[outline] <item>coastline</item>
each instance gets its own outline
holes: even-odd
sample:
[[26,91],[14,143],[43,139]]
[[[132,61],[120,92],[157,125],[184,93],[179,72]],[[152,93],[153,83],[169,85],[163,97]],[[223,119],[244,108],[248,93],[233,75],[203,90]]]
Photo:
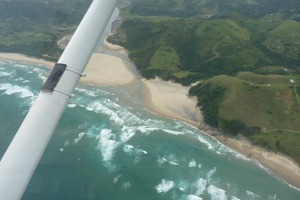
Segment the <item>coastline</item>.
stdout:
[[[182,86],[179,84],[156,79],[152,80],[140,80],[145,94],[144,99],[144,104],[149,110],[166,117],[180,120],[198,128],[202,131],[214,137],[223,144],[249,158],[260,163],[264,167],[268,169],[272,175],[299,189],[300,187],[300,167],[289,158],[283,155],[274,153],[253,145],[249,142],[243,139],[228,138],[216,130],[208,126],[203,122],[203,118],[200,109],[196,105],[196,100],[187,96],[189,87]],[[121,58],[101,53],[94,53],[85,71],[87,73],[87,77],[81,80],[82,83],[98,85],[118,86],[138,83],[132,72],[127,67]],[[31,58],[21,54],[11,53],[0,53],[0,59],[39,64],[52,68],[55,63],[35,58]]]
[[[80,80],[81,83],[91,84],[98,85],[107,85],[112,86],[133,84],[136,80],[134,76],[130,71],[126,65],[122,60],[122,59],[117,57],[101,53],[94,53],[91,58],[84,72],[88,75]],[[0,60],[9,60],[28,63],[39,64],[43,65],[49,68],[53,68],[56,63],[40,59],[26,56],[26,55],[14,53],[0,53]]]
[[[300,166],[297,164],[290,158],[284,155],[269,151],[258,146],[252,144],[244,138],[240,139],[225,136],[216,129],[205,124],[200,109],[195,109],[196,105],[196,101],[187,96],[188,92],[188,88],[175,83],[168,82],[157,79],[152,80],[142,80],[145,94],[145,105],[149,110],[164,116],[177,119],[185,122],[198,128],[203,132],[212,136],[226,146],[253,160],[264,167],[270,173],[275,177],[285,182],[294,187],[300,189]],[[181,114],[188,110],[195,113],[188,115]],[[174,89],[182,87],[177,91],[174,94]],[[192,117],[194,116],[199,116],[196,118]]]

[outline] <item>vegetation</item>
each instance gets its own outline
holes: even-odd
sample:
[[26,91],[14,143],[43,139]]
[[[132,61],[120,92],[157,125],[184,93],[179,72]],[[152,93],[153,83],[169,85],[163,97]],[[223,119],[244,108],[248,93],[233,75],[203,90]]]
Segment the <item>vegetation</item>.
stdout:
[[[222,74],[233,75],[241,71],[248,71],[257,72],[264,66],[275,67],[282,66],[299,72],[298,62],[300,64],[300,23],[296,21],[296,11],[288,9],[290,4],[282,8],[278,6],[278,11],[282,10],[287,13],[269,13],[269,7],[263,11],[262,6],[266,1],[260,5],[254,0],[241,3],[236,2],[230,6],[221,7],[225,1],[210,1],[216,6],[208,6],[202,1],[191,1],[193,6],[198,12],[178,16],[178,10],[190,11],[186,7],[187,1],[158,0],[144,2],[146,1],[134,1],[125,13],[127,14],[118,34],[111,37],[109,41],[125,46],[129,51],[130,57],[136,64],[142,75],[147,78],[153,78],[157,76],[167,80],[171,79],[183,84],[188,85],[201,79],[208,78]],[[252,15],[243,12],[240,8],[245,6],[255,9]],[[289,1],[293,5],[299,5],[297,1]],[[210,8],[219,12],[211,14]],[[167,10],[164,14],[161,10]],[[170,9],[165,7],[171,5]]]
[[190,89],[190,95],[198,97],[198,105],[201,109],[206,123],[221,130],[225,134],[235,136],[241,134],[254,143],[271,150],[287,154],[300,163],[299,147],[300,143],[300,104],[299,100],[300,90],[300,65],[300,2],[296,0],[249,0],[245,1],[235,0],[226,1],[222,0],[152,0],[132,0],[132,4],[123,10],[124,21],[117,34],[109,38],[111,42],[123,45],[129,50],[130,57],[135,63],[143,76],[147,78],[161,77],[166,80],[172,80],[187,85],[199,81],[200,83]]
[[61,52],[61,51],[56,44],[59,39],[75,30],[75,26],[77,26],[91,2],[92,1],[78,0],[11,0],[9,1],[0,1],[0,51],[5,52],[15,52],[51,60],[57,60]]
[[300,163],[299,145],[300,143],[300,104],[297,100],[296,95],[299,95],[299,90],[295,94],[294,85],[297,89],[300,86],[295,86],[291,81],[300,82],[300,75],[259,75],[249,72],[241,72],[234,76],[220,75],[206,80],[194,87],[190,91],[190,95],[196,95],[199,101],[199,105],[204,113],[204,118],[205,122],[212,126],[217,127],[225,133],[233,135],[242,134],[256,144],[263,146],[268,149],[284,153],[292,157]]
[[[118,33],[109,38],[110,42],[121,45],[128,49],[130,58],[134,61],[142,76],[149,78],[160,77],[166,80],[173,80],[186,85],[202,80],[199,84],[191,88],[190,94],[198,97],[198,104],[203,112],[206,123],[218,128],[226,134],[235,135],[242,134],[254,143],[268,149],[287,154],[300,163],[300,104],[299,100],[300,92],[300,0],[209,0],[130,0],[131,4],[122,9],[124,21],[118,29]],[[0,52],[16,52],[51,60],[56,60],[61,52],[56,43],[58,39],[73,32],[92,0],[16,0],[0,1]],[[123,4],[127,6],[127,1],[123,0]]]

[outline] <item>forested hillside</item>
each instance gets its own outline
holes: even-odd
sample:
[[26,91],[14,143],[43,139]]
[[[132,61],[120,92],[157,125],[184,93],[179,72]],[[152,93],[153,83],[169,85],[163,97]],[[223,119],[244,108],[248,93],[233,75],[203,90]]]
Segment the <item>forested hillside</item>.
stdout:
[[41,57],[50,60],[55,60],[60,56],[61,51],[56,44],[59,38],[73,32],[79,23],[91,2],[91,0],[21,0],[14,0],[6,1],[0,0],[0,51],[5,52],[14,52],[21,53],[32,56]]
[[128,49],[130,57],[135,63],[142,75],[147,78],[161,77],[166,80],[172,80],[187,85],[198,81],[201,82],[190,90],[190,95],[198,96],[198,105],[203,112],[205,123],[217,128],[225,134],[234,135],[243,135],[256,144],[272,150],[288,154],[300,163],[300,104],[299,100],[300,90],[300,1],[294,0],[283,1],[279,0],[209,0],[132,0],[132,4],[121,11],[124,21],[117,34],[111,37],[110,41],[121,45]]

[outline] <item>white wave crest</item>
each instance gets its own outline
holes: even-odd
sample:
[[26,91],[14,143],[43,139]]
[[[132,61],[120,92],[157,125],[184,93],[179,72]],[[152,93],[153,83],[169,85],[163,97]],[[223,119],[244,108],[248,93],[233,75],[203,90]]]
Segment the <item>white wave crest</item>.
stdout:
[[214,167],[214,168],[210,170],[207,174],[207,179],[210,180],[213,175],[214,175],[216,171],[216,167]]
[[175,155],[176,154],[169,154],[171,155],[161,157],[159,156],[157,160],[159,165],[161,165],[165,163],[166,162],[172,165],[178,166],[179,164],[179,163]]
[[118,115],[119,116],[126,121],[127,124],[135,125],[140,124],[144,121],[140,119],[140,118],[128,111],[129,110],[125,108],[114,102],[113,102],[109,99],[107,99],[103,104],[107,107],[115,111]]
[[114,184],[118,182],[118,181],[122,175],[121,174],[113,178],[113,182]]
[[201,178],[200,177],[197,181],[192,184],[192,190],[194,195],[198,196],[202,195],[205,190],[206,190],[207,184],[208,181]]
[[175,135],[183,135],[184,133],[183,132],[175,131],[167,129],[162,129],[164,132]]
[[2,84],[0,84],[0,90],[4,90],[4,93],[3,94],[11,95],[14,94],[19,94],[21,98],[32,97],[35,95],[30,91],[28,89],[24,88],[14,85],[6,83]]
[[87,96],[94,97],[98,97],[99,96],[96,92],[96,91],[89,90],[81,88],[76,88],[76,91],[78,91],[87,95]]
[[253,200],[258,199],[260,199],[260,196],[257,194],[251,191],[248,191],[247,189],[246,193],[249,198],[249,199]]
[[167,163],[167,159],[165,157],[161,157],[159,156],[157,160],[158,164],[161,165],[165,163],[166,161]]
[[74,108],[78,105],[74,104],[68,104],[68,106],[67,104],[68,108]]
[[188,195],[186,199],[187,200],[204,200],[202,198],[194,195]]
[[74,145],[78,143],[82,138],[84,135],[87,135],[87,133],[82,132],[80,133],[79,133],[77,138],[75,138],[73,143]]
[[[47,78],[46,72],[43,70],[39,68],[34,68],[33,71],[37,74],[39,78],[45,82]],[[27,67],[26,65],[25,67]]]
[[13,74],[11,73],[5,72],[1,72],[0,74],[0,78],[1,77],[11,76]]
[[226,191],[219,188],[213,185],[210,185],[207,190],[207,191],[211,196],[211,200],[227,200]]
[[197,164],[195,160],[194,159],[189,162],[189,167],[192,168],[197,166]]
[[123,150],[125,153],[129,153],[133,152],[134,146],[130,145],[124,145]]
[[161,182],[162,183],[159,183],[156,187],[155,185],[155,189],[156,189],[158,193],[166,193],[173,188],[175,184],[174,183],[173,181],[169,181],[169,180],[162,179]]
[[100,132],[99,137],[99,142],[97,148],[99,148],[101,150],[103,161],[111,161],[114,155],[115,151],[119,144],[114,140],[112,139],[115,139],[115,135],[113,134],[111,130],[107,129],[104,129]]
[[213,144],[209,144],[211,143],[202,137],[198,136],[198,140],[202,143],[206,145],[207,145],[208,149],[212,150],[213,149],[214,149],[212,145]]
[[122,185],[122,189],[127,190],[131,187],[131,185],[130,181],[125,181],[127,182],[123,182]]
[[132,138],[136,133],[137,128],[133,127],[129,127],[125,126],[122,129],[122,131],[120,136],[120,140],[124,143],[130,140],[130,138]]
[[124,124],[124,120],[119,117],[116,113],[103,105],[101,103],[97,102],[94,102],[90,104],[85,108],[90,111],[95,111],[97,113],[101,113],[106,115],[110,117],[110,120],[114,121],[115,123],[119,125],[123,125]]

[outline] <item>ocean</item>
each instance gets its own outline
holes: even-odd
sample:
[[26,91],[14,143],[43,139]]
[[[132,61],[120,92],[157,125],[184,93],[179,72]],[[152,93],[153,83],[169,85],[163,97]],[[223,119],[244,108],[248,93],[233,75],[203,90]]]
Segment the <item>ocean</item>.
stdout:
[[[167,199],[182,200],[248,200],[287,200],[300,200],[300,191],[273,176],[266,170],[253,161],[226,147],[210,136],[191,126],[177,120],[165,118],[152,113],[145,108],[142,103],[143,92],[139,85],[118,87],[96,86],[79,84],[75,92],[75,97],[71,99],[53,136],[26,190],[22,200],[46,200],[50,199],[63,200],[126,200],[138,199],[145,200]],[[45,80],[49,73],[48,69],[41,65],[10,61],[0,61],[0,156],[2,156],[36,97]]]

